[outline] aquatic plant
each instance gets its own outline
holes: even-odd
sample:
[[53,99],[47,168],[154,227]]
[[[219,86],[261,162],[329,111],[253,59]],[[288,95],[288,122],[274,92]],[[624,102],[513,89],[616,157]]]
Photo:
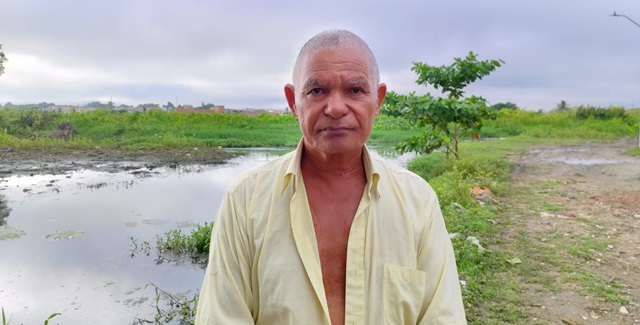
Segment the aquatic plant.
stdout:
[[187,293],[179,294],[171,294],[161,289],[157,285],[150,283],[145,286],[145,289],[150,286],[154,288],[156,297],[155,298],[153,306],[157,312],[152,320],[140,318],[136,318],[132,323],[133,325],[152,324],[167,324],[177,319],[181,325],[191,325],[195,324],[195,317],[198,300],[198,294],[194,293],[191,299],[189,298]]
[[176,253],[187,253],[206,254],[209,250],[211,232],[213,227],[213,222],[210,223],[206,222],[202,225],[198,225],[192,230],[190,234],[182,234],[181,229],[173,229],[163,235],[165,237],[158,236],[156,244],[158,249],[160,252],[169,251]]
[[[4,308],[1,309],[2,317],[2,325],[7,325],[11,324],[11,318],[7,319],[5,313]],[[61,313],[53,313],[45,320],[44,321],[44,325],[48,325],[50,320],[56,317],[57,316],[61,315]]]

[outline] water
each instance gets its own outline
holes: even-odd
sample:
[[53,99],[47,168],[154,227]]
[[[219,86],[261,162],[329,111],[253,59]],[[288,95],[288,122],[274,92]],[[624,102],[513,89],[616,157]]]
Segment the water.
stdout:
[[[241,172],[274,158],[287,151],[269,150],[252,150],[221,166],[191,166],[180,169],[160,168],[149,170],[108,173],[85,170],[59,175],[12,176],[0,179],[0,209],[5,205],[10,213],[0,211],[0,223],[25,233],[17,239],[0,240],[0,305],[13,324],[39,324],[54,312],[63,313],[52,323],[69,324],[129,324],[137,318],[153,319],[155,294],[154,287],[145,287],[149,282],[170,293],[186,293],[192,296],[200,287],[204,274],[202,267],[187,260],[179,261],[160,259],[154,249],[147,254],[143,251],[134,249],[133,237],[139,248],[146,242],[155,247],[156,236],[176,228],[183,228],[183,232],[189,232],[194,224],[212,221],[228,184]],[[395,156],[389,149],[379,148],[380,153],[401,164],[411,158],[411,155]]]
[[556,158],[548,159],[548,161],[553,162],[559,162],[571,165],[583,165],[587,166],[596,165],[604,165],[619,164],[623,163],[632,162],[632,160],[616,159],[611,159],[593,158],[589,159],[583,158],[573,158],[569,157],[567,158]]

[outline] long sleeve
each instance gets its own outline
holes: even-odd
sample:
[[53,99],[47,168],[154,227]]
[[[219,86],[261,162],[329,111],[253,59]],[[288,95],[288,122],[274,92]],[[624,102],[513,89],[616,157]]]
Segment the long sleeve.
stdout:
[[426,273],[427,277],[433,279],[426,282],[425,299],[421,313],[421,317],[418,324],[424,325],[467,324],[461,296],[461,292],[455,260],[455,256],[452,246],[437,199],[434,195],[428,204],[427,213],[429,213],[430,225],[424,229],[421,248],[418,252],[418,268]]
[[252,261],[250,245],[245,215],[243,210],[236,207],[242,205],[235,201],[232,194],[227,193],[219,210],[212,233],[208,265],[199,298],[196,316],[196,325],[233,324],[254,324],[253,311],[253,299],[251,281],[251,265]]

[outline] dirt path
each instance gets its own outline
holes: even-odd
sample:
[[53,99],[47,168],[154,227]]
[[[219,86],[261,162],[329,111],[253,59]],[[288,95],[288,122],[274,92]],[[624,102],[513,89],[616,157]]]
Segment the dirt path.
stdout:
[[503,235],[507,241],[524,260],[518,275],[525,291],[526,310],[531,316],[530,324],[640,324],[640,158],[627,155],[624,150],[638,144],[629,138],[612,143],[594,143],[557,147],[533,147],[527,155],[513,158],[516,164],[513,175],[514,190],[519,192],[507,217],[514,225]]

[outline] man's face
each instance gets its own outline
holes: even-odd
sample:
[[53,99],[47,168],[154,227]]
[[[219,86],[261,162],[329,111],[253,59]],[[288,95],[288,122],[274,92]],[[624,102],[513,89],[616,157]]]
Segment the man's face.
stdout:
[[374,118],[378,113],[386,92],[385,84],[377,85],[372,74],[371,64],[364,53],[356,50],[346,50],[324,49],[301,58],[299,73],[295,78],[295,85],[286,85],[285,92],[292,114],[298,118],[306,149],[325,154],[343,154],[353,152],[359,152],[371,133]]

